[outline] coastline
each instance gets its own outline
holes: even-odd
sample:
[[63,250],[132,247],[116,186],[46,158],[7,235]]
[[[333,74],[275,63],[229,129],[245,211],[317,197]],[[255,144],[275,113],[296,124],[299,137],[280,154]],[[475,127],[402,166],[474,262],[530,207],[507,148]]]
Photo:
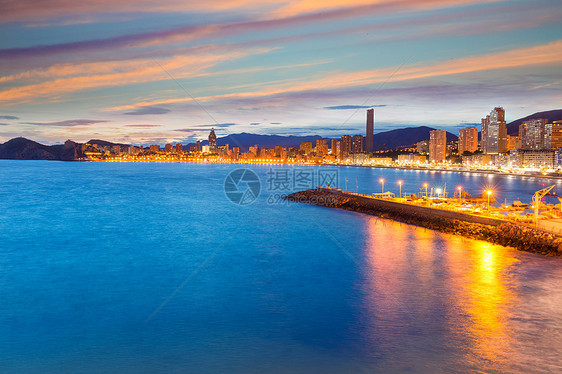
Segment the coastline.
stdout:
[[137,162],[160,163],[200,163],[211,164],[215,163],[226,164],[249,165],[287,165],[310,166],[328,166],[349,167],[372,168],[390,169],[411,170],[427,171],[432,172],[444,172],[497,175],[504,176],[508,175],[525,178],[541,178],[557,180],[562,180],[562,174],[557,175],[538,173],[530,173],[503,172],[495,170],[488,170],[478,169],[474,170],[468,169],[452,169],[454,170],[430,167],[416,167],[408,166],[366,165],[348,164],[336,163],[309,163],[287,162],[258,162],[222,161],[186,160],[174,160],[170,161],[158,160],[128,160],[75,160],[73,161],[92,162]]
[[536,228],[498,219],[453,212],[372,198],[364,197],[340,191],[323,188],[317,188],[298,192],[285,196],[286,200],[331,208],[342,209],[359,213],[372,215],[442,232],[480,240],[547,256],[562,256],[562,237]]

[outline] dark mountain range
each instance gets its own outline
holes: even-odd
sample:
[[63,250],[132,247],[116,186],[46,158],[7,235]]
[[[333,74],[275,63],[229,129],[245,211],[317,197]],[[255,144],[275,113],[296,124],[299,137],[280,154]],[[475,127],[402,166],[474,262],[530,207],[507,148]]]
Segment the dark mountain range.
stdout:
[[[402,148],[411,146],[415,146],[418,141],[429,140],[430,131],[436,129],[425,126],[420,126],[418,127],[411,127],[400,129],[392,130],[375,134],[374,139],[374,146],[376,150],[384,150]],[[447,131],[447,141],[456,141],[459,137]]]
[[64,145],[57,145],[47,146],[27,139],[22,137],[12,139],[7,142],[0,145],[0,159],[38,160],[57,160],[70,161],[76,159],[80,150],[80,145],[67,139]]
[[519,125],[525,121],[532,119],[537,119],[544,118],[548,119],[548,123],[552,123],[553,121],[562,120],[562,109],[556,109],[558,110],[553,110],[534,113],[534,114],[518,119],[507,124],[507,133],[513,136],[517,136],[519,132]]

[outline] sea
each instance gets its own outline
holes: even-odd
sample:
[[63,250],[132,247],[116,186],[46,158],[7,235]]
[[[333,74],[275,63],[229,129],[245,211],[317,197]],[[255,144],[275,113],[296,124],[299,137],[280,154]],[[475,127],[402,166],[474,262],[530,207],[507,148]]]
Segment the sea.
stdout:
[[20,161],[0,160],[0,373],[529,373],[562,373],[562,260],[352,212],[285,201],[282,195],[323,184],[366,194],[384,190],[398,194],[402,180],[402,193],[420,193],[424,183],[452,194],[459,185],[474,197],[491,188],[497,204],[517,200],[529,203],[534,192],[552,184],[562,188],[560,180],[503,175],[355,167],[161,163]]

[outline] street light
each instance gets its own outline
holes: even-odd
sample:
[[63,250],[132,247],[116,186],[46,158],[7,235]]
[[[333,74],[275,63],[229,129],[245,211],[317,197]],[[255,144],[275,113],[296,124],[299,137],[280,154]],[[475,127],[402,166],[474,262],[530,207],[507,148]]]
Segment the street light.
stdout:
[[423,185],[425,189],[425,196],[427,200],[428,197],[428,185],[427,183],[423,183],[425,184]]
[[459,203],[463,202],[462,201],[462,186],[458,186],[457,188],[459,192]]
[[399,180],[401,181],[398,181],[398,182],[400,189],[400,199],[401,197],[401,186],[402,188],[403,181]]
[[384,186],[385,180],[384,178],[380,178],[379,181],[382,185],[382,187],[381,191],[384,195]]
[[487,190],[486,192],[487,196],[487,201],[488,209],[489,211],[490,201],[490,197],[492,193],[492,191],[491,190]]

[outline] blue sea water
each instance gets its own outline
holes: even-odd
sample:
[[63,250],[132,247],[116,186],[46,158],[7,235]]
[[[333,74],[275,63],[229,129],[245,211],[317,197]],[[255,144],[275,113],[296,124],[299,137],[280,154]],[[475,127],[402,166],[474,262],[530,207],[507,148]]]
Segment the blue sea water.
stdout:
[[[255,203],[243,206],[232,203],[224,191],[225,178],[238,165],[159,163],[90,163],[34,161],[0,161],[0,373],[110,373],[358,373],[389,372],[442,373],[562,372],[562,260],[529,253],[350,212],[277,201],[284,184],[274,185],[270,166],[250,166],[261,181],[261,193]],[[404,180],[403,192],[418,192],[423,183],[452,190],[458,185],[474,195],[491,186],[498,201],[518,199],[528,203],[532,192],[554,182],[548,179],[387,169],[303,167],[317,177],[320,170],[337,174],[340,186],[361,192],[380,192],[379,178],[386,178],[386,189],[398,193],[397,180]],[[274,167],[277,178],[286,171],[290,190],[297,187],[294,167]]]

